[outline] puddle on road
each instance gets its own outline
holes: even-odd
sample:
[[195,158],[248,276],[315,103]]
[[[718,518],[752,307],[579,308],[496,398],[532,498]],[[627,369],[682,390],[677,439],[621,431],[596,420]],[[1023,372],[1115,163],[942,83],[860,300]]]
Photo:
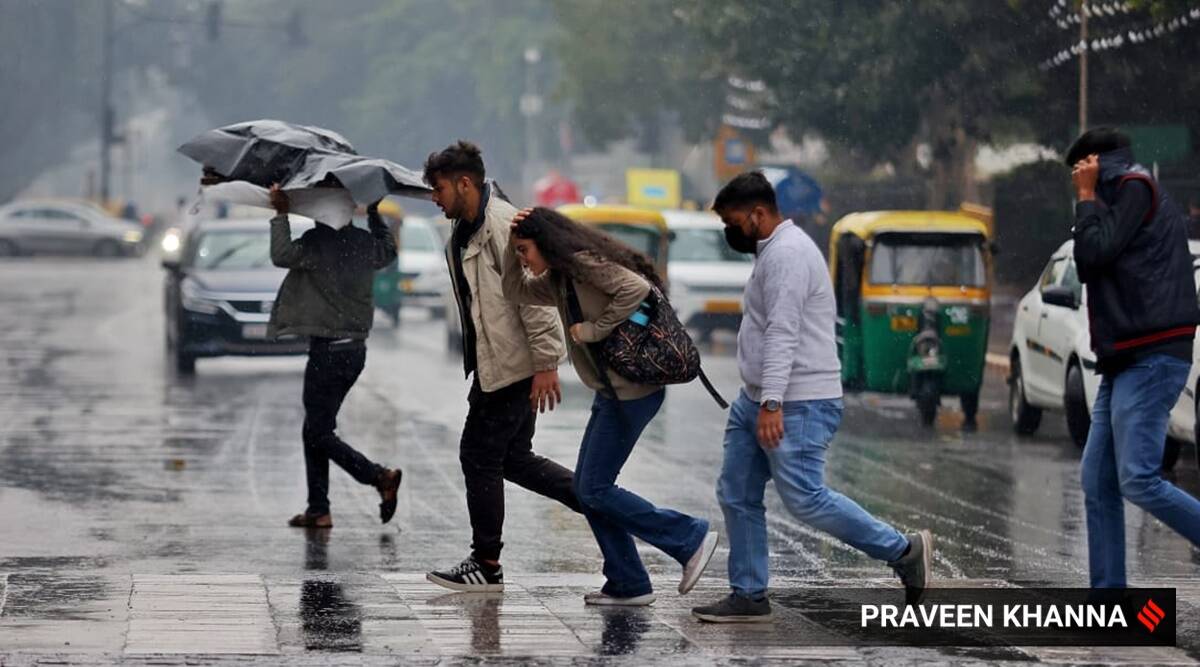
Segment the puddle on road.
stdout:
[[598,651],[603,656],[631,655],[637,651],[642,638],[651,627],[651,620],[648,616],[649,612],[645,610],[625,609],[608,609],[601,611],[603,626],[600,645]]
[[[106,600],[113,602],[121,593],[114,589],[109,581],[90,575],[62,575],[21,572],[8,575],[5,590],[3,615],[7,618],[34,618],[40,621],[51,620],[92,620],[94,609],[88,609],[91,603]],[[0,563],[0,567],[6,567],[5,563]]]
[[362,609],[346,597],[341,583],[321,580],[308,580],[301,583],[299,611],[305,648],[311,651],[334,652],[362,652]]

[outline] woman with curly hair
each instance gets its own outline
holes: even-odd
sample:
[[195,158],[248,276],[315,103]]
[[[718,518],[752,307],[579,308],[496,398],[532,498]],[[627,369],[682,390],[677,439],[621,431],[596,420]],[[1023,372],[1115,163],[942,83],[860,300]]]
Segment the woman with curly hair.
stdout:
[[[510,253],[505,253],[503,284],[505,297],[515,303],[556,306],[564,322],[569,323],[568,352],[581,380],[596,393],[575,469],[573,486],[604,557],[605,586],[585,596],[585,604],[643,606],[654,602],[652,587],[633,540],[634,536],[665,552],[684,567],[678,590],[683,595],[693,588],[715,552],[718,534],[709,530],[709,521],[657,506],[615,483],[637,440],[663,404],[665,388],[635,383],[606,369],[606,384],[588,346],[603,340],[620,324],[631,317],[650,294],[652,285],[662,293],[662,283],[649,259],[600,231],[575,222],[548,208],[524,210],[514,219]],[[571,290],[576,296],[582,321],[576,321],[571,312]]]

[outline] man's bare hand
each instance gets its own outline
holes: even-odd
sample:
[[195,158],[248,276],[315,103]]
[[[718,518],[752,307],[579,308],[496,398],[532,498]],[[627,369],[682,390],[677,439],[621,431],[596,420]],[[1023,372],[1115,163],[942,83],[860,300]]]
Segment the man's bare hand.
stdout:
[[544,414],[547,410],[553,411],[557,404],[561,403],[562,397],[561,388],[557,370],[537,372],[534,374],[530,399],[533,409]]
[[769,411],[764,408],[760,408],[757,423],[757,433],[760,446],[766,449],[776,449],[784,435],[783,410]]
[[515,229],[519,224],[521,222],[533,212],[533,208],[526,208],[520,210],[514,217],[510,225],[512,229]]
[[1076,192],[1078,201],[1091,201],[1095,199],[1095,190],[1099,175],[1099,155],[1093,154],[1076,163],[1072,171],[1072,179]]
[[274,183],[271,187],[269,191],[270,202],[275,211],[280,215],[288,215],[290,203],[288,196],[280,187],[278,183]]

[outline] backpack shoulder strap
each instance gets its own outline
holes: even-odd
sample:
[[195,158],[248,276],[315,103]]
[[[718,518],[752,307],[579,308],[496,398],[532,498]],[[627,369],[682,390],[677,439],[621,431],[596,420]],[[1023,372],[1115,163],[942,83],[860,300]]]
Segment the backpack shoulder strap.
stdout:
[[583,317],[581,305],[572,279],[566,275],[562,275],[561,278],[567,298],[567,311],[570,321],[567,326],[574,324],[583,322]]
[[701,368],[699,372],[699,377],[704,387],[722,409],[728,409],[729,405],[716,389]]
[[[562,275],[567,298],[567,309],[570,322],[567,323],[568,328],[573,325],[584,321],[581,305],[572,279],[566,275]],[[609,394],[613,400],[619,400],[603,362],[599,344],[592,343],[585,346],[604,388]],[[567,335],[571,335],[568,330]]]

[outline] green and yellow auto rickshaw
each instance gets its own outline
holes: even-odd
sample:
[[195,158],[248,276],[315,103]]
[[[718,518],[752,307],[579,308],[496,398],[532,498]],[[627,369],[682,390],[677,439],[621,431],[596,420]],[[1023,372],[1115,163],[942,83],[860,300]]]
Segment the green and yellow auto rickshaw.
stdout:
[[830,264],[837,300],[837,339],[844,383],[848,389],[905,394],[916,400],[922,423],[932,426],[943,395],[958,395],[965,418],[964,429],[974,429],[986,358],[990,316],[992,260],[990,210],[968,207],[958,212],[930,211],[893,211],[853,213],[839,220],[831,230]]

